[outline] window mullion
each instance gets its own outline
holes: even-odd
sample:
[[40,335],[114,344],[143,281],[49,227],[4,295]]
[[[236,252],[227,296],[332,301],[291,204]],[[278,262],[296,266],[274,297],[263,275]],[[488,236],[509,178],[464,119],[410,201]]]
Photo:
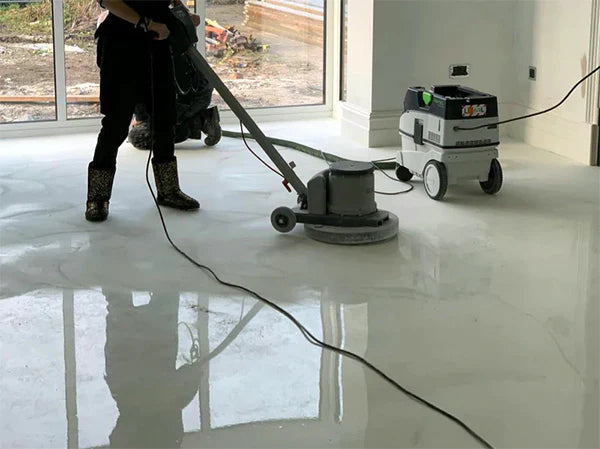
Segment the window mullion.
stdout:
[[64,20],[64,0],[52,0],[53,24],[54,65],[56,107],[57,119],[60,123],[67,120],[66,69],[65,62]]

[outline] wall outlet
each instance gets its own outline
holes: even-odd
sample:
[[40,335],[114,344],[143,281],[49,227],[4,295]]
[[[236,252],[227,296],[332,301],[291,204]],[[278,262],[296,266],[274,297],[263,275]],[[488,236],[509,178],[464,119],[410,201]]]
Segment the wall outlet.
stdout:
[[450,77],[451,79],[460,78],[466,78],[470,76],[470,65],[468,64],[453,64],[455,65],[450,65]]
[[529,79],[534,81],[537,80],[537,68],[533,66],[530,66],[529,69]]

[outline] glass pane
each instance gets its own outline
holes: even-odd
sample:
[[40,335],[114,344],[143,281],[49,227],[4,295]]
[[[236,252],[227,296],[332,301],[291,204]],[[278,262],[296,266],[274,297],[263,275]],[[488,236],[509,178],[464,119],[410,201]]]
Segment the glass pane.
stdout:
[[64,0],[65,63],[66,67],[67,102],[67,115],[68,119],[79,118],[96,117],[100,116],[99,99],[99,70],[96,64],[96,48],[94,35],[101,10],[96,1],[92,0]]
[[52,25],[52,5],[51,0],[24,1],[20,0],[1,0],[0,5],[0,123],[15,122],[25,122],[56,119],[55,83],[54,78],[54,59]]
[[[324,47],[325,25],[324,18],[325,0],[208,0],[206,11],[206,41],[208,61],[244,106],[249,107],[268,107],[324,104]],[[216,103],[223,103],[215,94]]]

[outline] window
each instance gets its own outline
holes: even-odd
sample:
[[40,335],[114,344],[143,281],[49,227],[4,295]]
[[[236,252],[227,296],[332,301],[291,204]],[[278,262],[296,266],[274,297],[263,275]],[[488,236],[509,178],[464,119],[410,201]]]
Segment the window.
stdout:
[[[96,128],[99,116],[99,75],[96,63],[96,46],[93,38],[100,10],[94,0],[0,0],[0,126],[2,130],[18,134],[25,130],[39,129]],[[205,32],[207,59],[244,106],[251,108],[314,106],[310,112],[325,111],[330,105],[333,76],[328,72],[326,78],[326,67],[333,67],[332,61],[326,62],[333,52],[326,52],[326,12],[331,9],[334,1],[320,0],[185,0],[186,5],[207,20],[204,29],[200,26],[199,35]],[[221,99],[215,93],[214,102],[223,106]],[[71,119],[95,119],[90,121]]]
[[325,0],[207,0],[206,11],[206,45],[208,61],[238,99],[246,107],[268,107],[324,104],[325,100],[324,64],[325,48]]
[[10,1],[2,0],[0,4],[0,123],[56,120],[56,109],[53,38],[52,30],[53,18],[51,0],[21,1]]
[[96,63],[96,45],[94,36],[101,10],[96,1],[90,0],[64,0],[64,47],[67,105],[67,115],[68,119],[100,116],[99,101],[99,70]]

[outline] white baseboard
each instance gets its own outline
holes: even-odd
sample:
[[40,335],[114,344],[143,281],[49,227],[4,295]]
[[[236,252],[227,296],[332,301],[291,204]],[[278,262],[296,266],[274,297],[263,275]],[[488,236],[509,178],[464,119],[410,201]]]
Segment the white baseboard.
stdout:
[[[513,123],[507,125],[509,136],[536,147],[544,149],[584,164],[592,165],[592,148],[594,137],[594,126],[590,123],[569,121],[551,113],[545,115],[526,120]],[[513,104],[508,107],[504,106],[506,111],[510,111],[510,114],[505,114],[506,117],[514,117],[529,114],[535,111],[521,105]]]
[[101,126],[101,118],[94,118],[92,119],[71,120],[62,122],[56,121],[28,122],[20,123],[9,123],[0,125],[0,139],[7,138],[18,138],[62,135],[86,133],[98,133]]
[[342,124],[342,135],[355,141],[361,145],[371,148],[392,146],[396,146],[400,145],[400,139],[398,131],[399,127],[399,119],[402,114],[402,110],[386,111],[378,111],[370,112],[347,103],[343,103],[341,116]]

